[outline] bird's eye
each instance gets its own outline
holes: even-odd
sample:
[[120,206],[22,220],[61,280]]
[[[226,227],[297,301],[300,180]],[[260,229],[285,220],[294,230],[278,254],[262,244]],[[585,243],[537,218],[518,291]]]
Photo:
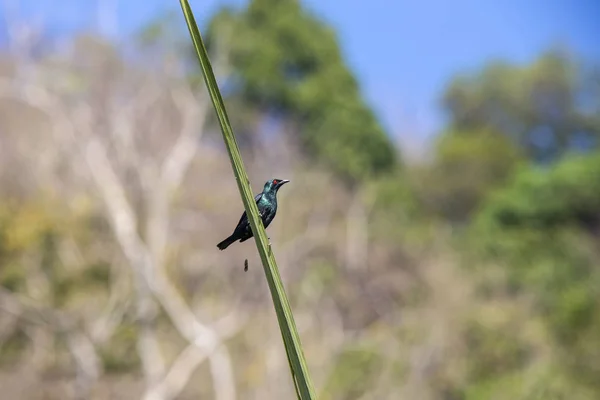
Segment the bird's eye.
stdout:
[[276,185],[278,182],[278,180],[274,179],[273,181],[273,185],[274,183]]

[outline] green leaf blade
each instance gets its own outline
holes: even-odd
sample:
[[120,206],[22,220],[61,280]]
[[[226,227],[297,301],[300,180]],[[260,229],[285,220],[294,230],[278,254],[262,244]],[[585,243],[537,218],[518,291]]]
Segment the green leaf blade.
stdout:
[[289,302],[279,272],[274,256],[269,245],[268,239],[253,196],[249,181],[229,119],[212,68],[207,52],[188,0],[180,0],[180,4],[201,66],[203,77],[216,112],[238,186],[251,227],[263,266],[273,302],[287,355],[296,392],[300,400],[310,400],[315,399],[314,390],[310,377],[299,337]]

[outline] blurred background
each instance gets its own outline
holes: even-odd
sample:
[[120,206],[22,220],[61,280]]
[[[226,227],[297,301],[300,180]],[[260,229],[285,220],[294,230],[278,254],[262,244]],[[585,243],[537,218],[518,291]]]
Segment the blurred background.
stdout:
[[[293,309],[319,399],[575,400],[600,398],[600,125],[600,5],[592,1],[439,1],[195,0],[190,2],[203,32],[255,193],[272,177],[292,180],[279,193],[279,214],[268,230]],[[0,398],[5,399],[295,399],[282,340],[254,241],[237,243],[220,253],[215,244],[230,234],[244,209],[178,2],[163,0],[117,1],[2,0],[0,11]]]

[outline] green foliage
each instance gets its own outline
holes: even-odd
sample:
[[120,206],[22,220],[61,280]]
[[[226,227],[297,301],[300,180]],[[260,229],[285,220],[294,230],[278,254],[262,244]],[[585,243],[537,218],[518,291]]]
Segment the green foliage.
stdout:
[[29,339],[23,329],[16,329],[8,337],[2,338],[4,339],[0,346],[0,367],[7,368],[7,369],[13,366],[21,357],[25,352],[29,343]]
[[465,337],[468,344],[469,360],[470,360],[468,373],[471,380],[480,382],[496,378],[507,374],[511,374],[523,368],[531,357],[532,350],[518,337],[520,330],[511,329],[507,324],[484,324],[480,319],[467,322]]
[[524,169],[516,176],[514,181],[506,190],[500,191],[488,205],[481,217],[490,223],[502,226],[528,226],[549,228],[560,226],[570,226],[594,231],[597,227],[598,210],[600,206],[600,155],[596,153],[586,156],[570,156],[562,162],[548,169],[536,167]]
[[451,83],[443,96],[444,107],[450,116],[452,129],[469,130],[491,129],[507,136],[524,149],[529,156],[536,160],[552,160],[574,146],[580,146],[583,141],[587,147],[596,143],[600,134],[600,104],[598,100],[600,92],[596,77],[598,66],[591,66],[590,71],[564,52],[550,51],[529,65],[519,67],[500,62],[492,63],[477,74],[458,77]]
[[534,294],[539,311],[544,317],[555,339],[563,351],[564,360],[573,374],[586,383],[596,385],[593,377],[600,373],[600,364],[597,353],[600,345],[596,332],[600,329],[600,318],[597,312],[600,306],[600,271],[597,267],[598,253],[598,230],[600,226],[600,154],[570,157],[550,169],[533,168],[523,169],[509,186],[501,190],[490,199],[478,217],[472,232],[474,241],[485,257],[505,264],[508,274],[507,288],[514,291],[526,291]]
[[22,286],[25,279],[26,271],[23,269],[21,264],[14,262],[3,262],[0,268],[0,285],[11,291],[18,291]]
[[104,287],[108,286],[110,278],[110,265],[104,262],[98,262],[91,265],[82,272],[82,280],[94,285],[99,285]]
[[179,50],[183,50],[183,42],[181,33],[185,32],[179,29],[178,30],[178,13],[174,10],[169,12],[161,14],[160,18],[153,21],[143,27],[137,34],[137,41],[143,48],[155,46],[163,43],[173,45],[175,44]]
[[468,387],[463,396],[464,400],[544,400],[548,399],[557,400],[588,400],[594,398],[591,393],[564,379],[564,375],[560,372],[549,370],[538,370],[524,372],[518,372],[496,377]]
[[378,243],[390,244],[400,251],[399,242],[415,251],[418,247],[430,246],[433,232],[438,228],[434,224],[434,220],[415,187],[415,183],[410,181],[415,170],[397,170],[393,173],[370,181],[366,190],[366,198],[372,200],[369,215],[369,224],[371,240]]
[[364,395],[373,382],[377,377],[381,367],[381,357],[374,351],[370,349],[358,348],[352,348],[346,350],[339,355],[334,369],[325,386],[324,392],[320,398],[327,400],[357,399]]
[[256,121],[268,115],[277,119],[282,118],[298,128],[295,139],[312,159],[323,161],[343,176],[354,179],[363,179],[392,169],[396,162],[396,150],[382,129],[373,113],[362,97],[358,84],[344,62],[334,32],[325,24],[304,10],[297,0],[253,0],[244,11],[237,13],[226,10],[215,16],[210,25],[208,40],[209,46],[222,46],[230,56],[235,75],[229,96],[237,99],[248,109],[253,110],[251,120],[239,121],[240,130],[250,135],[258,135],[255,128],[253,133],[246,131],[252,126],[256,127]]
[[129,323],[122,323],[117,329],[115,333],[111,338],[100,350],[99,354],[105,371],[110,374],[118,374],[126,372],[136,372],[139,368],[140,362],[139,355],[137,351],[137,330],[136,326]]
[[54,306],[65,307],[72,297],[84,291],[96,288],[107,288],[110,266],[102,260],[95,260],[81,269],[72,270],[70,265],[66,265],[59,257],[61,244],[73,237],[78,245],[85,246],[88,239],[94,236],[94,232],[84,232],[89,228],[94,229],[87,214],[69,214],[51,199],[40,196],[35,201],[18,203],[9,201],[0,205],[0,283],[9,290],[18,291],[22,289],[29,274],[39,271],[48,282],[50,291],[46,300]]
[[40,200],[35,202],[28,202],[20,204],[15,202],[3,202],[0,206],[0,282],[6,287],[12,290],[18,290],[23,284],[27,275],[27,270],[25,266],[29,262],[28,257],[36,257],[40,268],[51,278],[55,276],[56,270],[55,262],[57,255],[55,238],[64,233],[65,225],[60,224],[56,213],[51,212],[50,204],[44,204],[44,201]]
[[423,202],[435,213],[455,222],[462,222],[469,218],[481,203],[490,191],[502,185],[511,174],[521,159],[520,151],[505,137],[489,131],[460,132],[452,131],[441,135],[435,146],[435,159],[432,166],[426,170],[418,188],[419,194]]

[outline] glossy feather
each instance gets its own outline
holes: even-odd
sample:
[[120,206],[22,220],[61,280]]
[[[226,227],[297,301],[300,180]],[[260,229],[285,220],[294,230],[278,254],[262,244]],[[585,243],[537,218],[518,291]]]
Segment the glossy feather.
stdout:
[[[278,179],[273,179],[266,182],[263,191],[254,198],[265,229],[271,224],[277,213],[277,193],[280,187],[290,181]],[[249,221],[245,210],[232,234],[217,245],[220,250],[224,250],[229,246],[236,241],[243,242],[253,237],[253,235]]]

